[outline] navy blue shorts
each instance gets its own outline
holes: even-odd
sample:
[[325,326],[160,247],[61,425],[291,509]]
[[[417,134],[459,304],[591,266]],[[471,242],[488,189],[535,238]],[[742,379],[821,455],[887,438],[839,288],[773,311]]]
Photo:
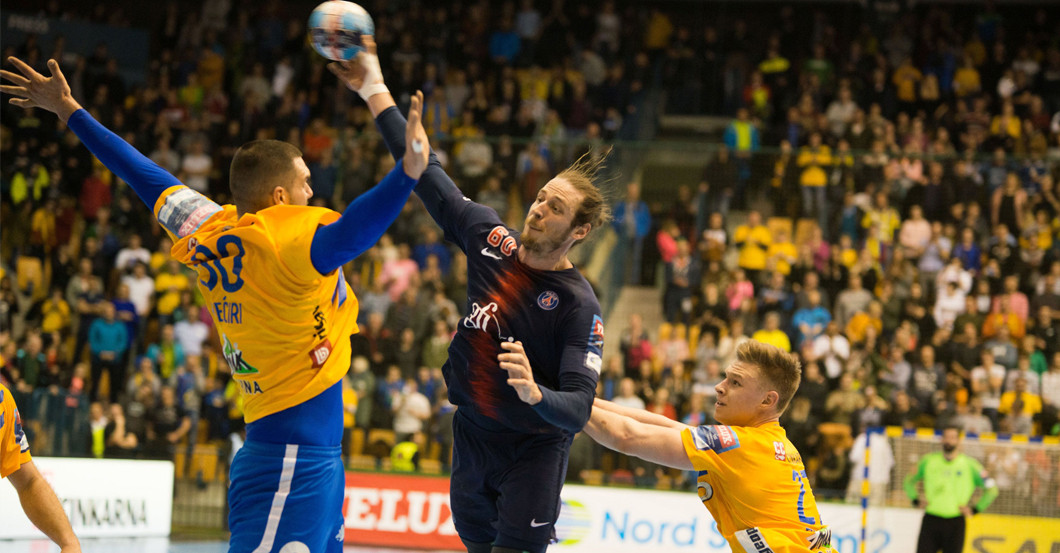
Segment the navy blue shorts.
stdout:
[[533,552],[543,552],[554,538],[554,524],[559,516],[561,491],[566,471],[572,437],[560,434],[533,435],[485,430],[458,409],[453,421],[454,439],[450,500],[454,524],[460,538],[466,542],[483,543]]
[[344,526],[341,510],[344,497],[345,479],[339,446],[327,447],[247,441],[237,453],[232,465],[229,497],[230,553],[342,553]]

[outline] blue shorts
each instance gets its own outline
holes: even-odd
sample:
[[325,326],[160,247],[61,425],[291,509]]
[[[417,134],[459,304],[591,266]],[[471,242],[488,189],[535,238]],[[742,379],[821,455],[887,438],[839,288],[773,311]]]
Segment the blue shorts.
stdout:
[[345,478],[339,447],[327,447],[247,441],[237,453],[232,465],[229,498],[230,553],[338,553],[343,550],[344,524],[341,511],[344,496]]
[[564,434],[545,434],[533,435],[485,429],[458,409],[453,422],[454,438],[453,465],[450,488],[450,503],[456,530],[462,541],[474,543],[491,543],[497,546],[533,552],[543,552],[554,538],[554,526],[560,511],[560,494],[565,476],[572,437]]

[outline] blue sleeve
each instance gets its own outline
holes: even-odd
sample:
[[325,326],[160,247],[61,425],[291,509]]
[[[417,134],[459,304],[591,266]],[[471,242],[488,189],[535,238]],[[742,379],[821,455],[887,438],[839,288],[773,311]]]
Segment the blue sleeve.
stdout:
[[542,401],[532,408],[549,423],[571,432],[580,432],[590,417],[597,382],[601,371],[604,336],[603,320],[598,304],[587,285],[586,303],[572,310],[570,319],[562,332],[564,347],[560,358],[558,374],[559,391],[551,390],[540,386],[543,396]]
[[168,188],[183,185],[173,175],[146,157],[114,133],[100,124],[85,109],[80,109],[70,116],[67,125],[100,162],[124,181],[128,183],[152,212],[160,195]]
[[99,325],[94,320],[89,328],[89,335],[88,339],[90,346],[90,350],[93,352],[101,351],[104,346],[103,342],[104,338],[101,333]]
[[[481,206],[465,198],[457,186],[445,172],[432,150],[429,159],[429,163],[414,190],[434,220],[442,229],[447,240],[458,245],[463,251],[467,251],[467,233],[462,230],[471,223],[466,216],[475,207],[481,208],[481,216],[487,219],[499,218],[492,209]],[[405,152],[405,136],[406,120],[395,105],[383,111],[376,119],[376,124],[388,149],[396,161],[402,159]]]
[[549,423],[573,433],[580,432],[589,419],[595,394],[596,380],[583,372],[568,371],[561,374],[559,392],[544,387],[540,387],[543,396],[541,401],[532,407],[538,414]]
[[723,134],[723,142],[731,151],[735,150],[736,146],[737,138],[736,133],[734,128],[731,124],[727,126]]
[[417,181],[406,175],[400,160],[380,183],[351,202],[339,219],[328,225],[318,228],[311,243],[310,257],[315,269],[322,274],[328,274],[367,250],[375,244],[400,213]]

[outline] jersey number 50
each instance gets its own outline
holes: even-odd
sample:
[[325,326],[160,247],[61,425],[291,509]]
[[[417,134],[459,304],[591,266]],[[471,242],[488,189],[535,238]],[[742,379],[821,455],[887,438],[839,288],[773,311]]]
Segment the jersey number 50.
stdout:
[[[208,279],[199,281],[209,290],[213,290],[219,282],[226,293],[235,292],[242,288],[244,282],[241,276],[242,268],[242,259],[246,251],[239,236],[226,235],[217,240],[216,246],[221,255],[220,257],[202,244],[197,245],[191,260],[208,272]],[[232,259],[232,270],[231,274],[235,278],[230,280],[230,275],[227,269],[221,263],[222,259]],[[235,252],[231,251],[234,246]]]

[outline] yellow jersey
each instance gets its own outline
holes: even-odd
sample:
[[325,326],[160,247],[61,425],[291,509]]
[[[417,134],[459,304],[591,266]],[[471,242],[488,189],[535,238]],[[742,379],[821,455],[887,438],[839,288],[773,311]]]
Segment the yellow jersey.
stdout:
[[327,275],[319,274],[310,260],[310,248],[316,228],[336,221],[340,214],[327,208],[281,205],[238,216],[234,205],[220,206],[186,186],[173,186],[162,193],[154,207],[155,216],[175,241],[170,255],[198,272],[197,285],[214,320],[222,345],[222,354],[230,366],[242,398],[245,421],[249,423],[312,399],[339,381],[350,367],[350,335],[357,332],[358,303],[339,269]]
[[22,465],[31,461],[31,455],[29,449],[29,444],[21,425],[21,420],[10,390],[0,383],[0,478],[4,478],[20,469]]
[[718,529],[735,553],[830,551],[830,532],[822,523],[800,454],[787,438],[785,430],[775,421],[756,427],[706,426],[690,427],[681,432],[685,451],[695,470],[699,471],[697,480],[699,497],[717,523]]

